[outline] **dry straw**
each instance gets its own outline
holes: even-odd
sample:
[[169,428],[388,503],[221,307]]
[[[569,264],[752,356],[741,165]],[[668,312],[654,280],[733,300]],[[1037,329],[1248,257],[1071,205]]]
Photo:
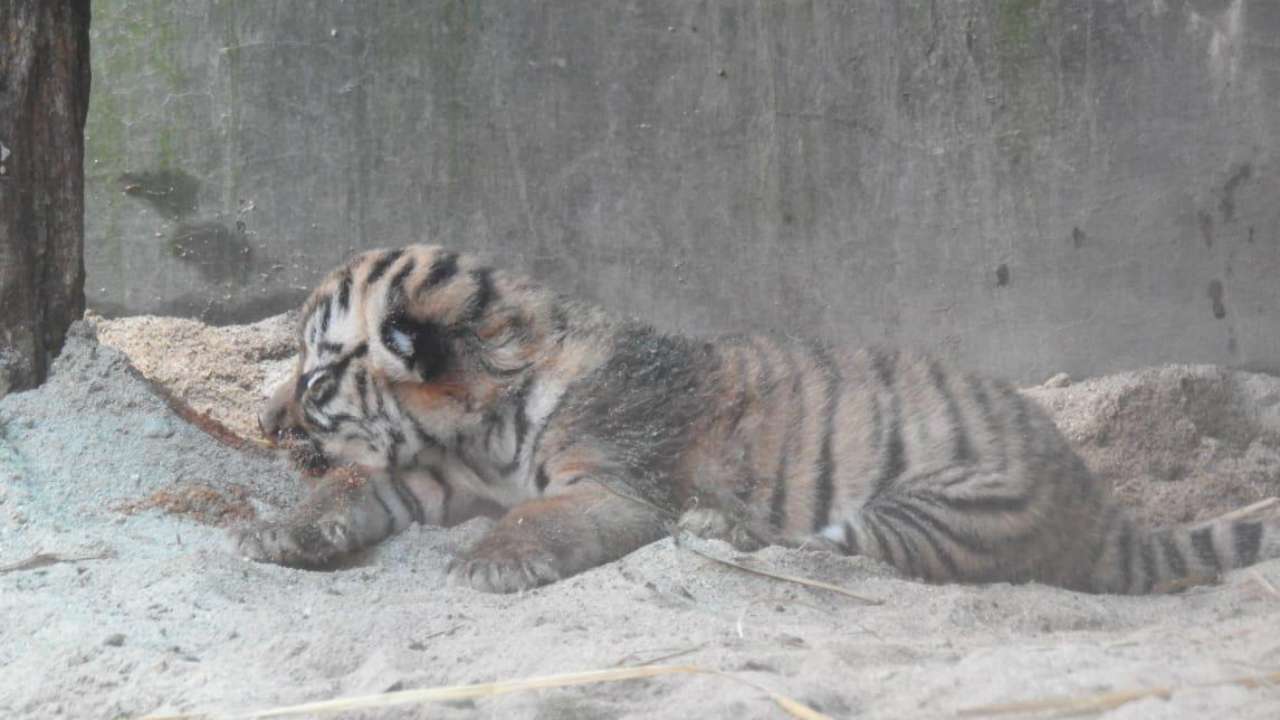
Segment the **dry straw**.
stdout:
[[957,714],[961,717],[989,717],[1051,713],[1047,717],[1065,717],[1099,713],[1115,709],[1134,701],[1150,698],[1169,699],[1175,691],[1233,685],[1250,689],[1280,685],[1280,670],[1260,675],[1235,678],[1214,682],[1198,683],[1177,687],[1163,687],[1098,693],[983,706],[960,710]]
[[581,672],[487,683],[408,690],[314,702],[241,713],[208,713],[149,715],[141,720],[254,720],[292,716],[304,713],[316,715],[422,703],[479,699],[519,692],[640,679],[676,674],[702,674],[716,676],[748,686],[765,694],[782,709],[798,720],[831,720],[827,716],[796,700],[739,677],[690,665],[647,665],[635,667]]

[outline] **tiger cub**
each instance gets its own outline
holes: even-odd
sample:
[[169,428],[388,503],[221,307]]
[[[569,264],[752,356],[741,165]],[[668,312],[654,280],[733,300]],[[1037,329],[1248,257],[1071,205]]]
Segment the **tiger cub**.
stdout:
[[1222,521],[1159,529],[1138,528],[1109,498],[1109,488],[1091,474],[1044,413],[1004,383],[951,369],[934,359],[902,351],[840,348],[757,336],[702,340],[666,335],[548,291],[521,276],[486,267],[471,257],[429,245],[361,254],[326,278],[304,306],[297,371],[270,399],[259,420],[266,436],[284,439],[311,461],[335,466],[309,500],[285,520],[235,531],[238,552],[256,560],[313,567],[378,542],[412,523],[454,523],[488,506],[506,511],[486,537],[452,563],[449,580],[483,591],[513,592],[549,583],[620,557],[669,533],[673,518],[686,529],[749,549],[767,543],[814,544],[875,558],[928,581],[1037,581],[1089,592],[1148,593],[1280,555],[1280,522]]

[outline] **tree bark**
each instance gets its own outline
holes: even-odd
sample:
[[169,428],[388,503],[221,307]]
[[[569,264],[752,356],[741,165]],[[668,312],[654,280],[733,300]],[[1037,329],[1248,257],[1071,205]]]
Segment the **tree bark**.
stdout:
[[33,387],[45,380],[51,360],[61,349],[69,324],[84,314],[83,216],[84,210],[83,183],[84,128],[90,92],[89,26],[90,18],[89,0],[0,0],[0,394]]

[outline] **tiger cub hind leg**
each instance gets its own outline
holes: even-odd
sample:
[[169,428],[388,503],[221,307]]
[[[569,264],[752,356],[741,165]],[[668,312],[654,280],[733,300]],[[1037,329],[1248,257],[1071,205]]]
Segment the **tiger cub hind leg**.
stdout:
[[256,561],[291,566],[312,568],[326,566],[341,557],[369,547],[415,523],[442,524],[447,520],[451,492],[437,472],[430,468],[409,473],[378,473],[366,476],[350,469],[335,470],[324,476],[306,500],[282,519],[234,529],[231,533],[232,548],[241,555]]

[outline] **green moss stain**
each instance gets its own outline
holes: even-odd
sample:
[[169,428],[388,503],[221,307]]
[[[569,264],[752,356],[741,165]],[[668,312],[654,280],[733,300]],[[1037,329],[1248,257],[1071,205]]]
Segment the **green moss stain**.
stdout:
[[238,22],[241,4],[235,0],[219,0],[211,4],[211,12],[215,20],[211,25],[220,23],[222,28],[221,51],[219,59],[220,78],[225,84],[225,96],[219,100],[225,110],[223,126],[215,132],[214,138],[220,135],[223,177],[222,198],[224,207],[234,207],[238,201],[241,176],[239,163],[236,159],[241,142],[242,68],[242,50]]
[[201,96],[212,89],[202,86],[202,69],[192,52],[189,16],[204,10],[196,4],[156,0],[96,0],[93,5],[90,49],[93,78],[86,128],[86,226],[94,272],[86,281],[92,300],[120,306],[137,289],[137,279],[129,275],[130,259],[145,245],[160,242],[154,234],[171,220],[128,191],[137,173],[190,172],[201,175],[202,143],[207,133],[199,127],[205,116]]
[[[447,0],[427,5],[406,7],[394,12],[388,11],[369,27],[378,36],[365,39],[375,44],[377,56],[368,60],[368,73],[387,68],[418,68],[420,88],[410,92],[397,88],[390,92],[369,92],[359,99],[366,107],[352,109],[356,123],[383,124],[391,122],[418,123],[423,112],[429,108],[434,129],[443,132],[445,141],[431,144],[441,155],[423,158],[425,162],[438,169],[447,182],[443,189],[450,207],[464,207],[474,202],[471,190],[475,184],[473,159],[470,154],[477,125],[482,122],[467,99],[474,93],[467,91],[472,80],[468,75],[475,66],[480,48],[481,6],[473,0]],[[364,159],[357,158],[353,168],[360,174],[360,186],[366,188]],[[465,223],[465,213],[451,213],[446,222]]]
[[1028,52],[1036,45],[1037,18],[1041,0],[999,0],[997,7],[996,39],[997,47],[1003,50],[1015,50],[1021,52]]
[[1050,56],[1045,51],[1051,30],[1047,25],[1047,14],[1040,0],[1000,0],[995,8],[992,41],[1003,100],[1012,122],[999,136],[998,145],[1015,167],[1024,168],[1033,161],[1032,139],[1050,134],[1055,103],[1054,80],[1057,69],[1047,62]]

